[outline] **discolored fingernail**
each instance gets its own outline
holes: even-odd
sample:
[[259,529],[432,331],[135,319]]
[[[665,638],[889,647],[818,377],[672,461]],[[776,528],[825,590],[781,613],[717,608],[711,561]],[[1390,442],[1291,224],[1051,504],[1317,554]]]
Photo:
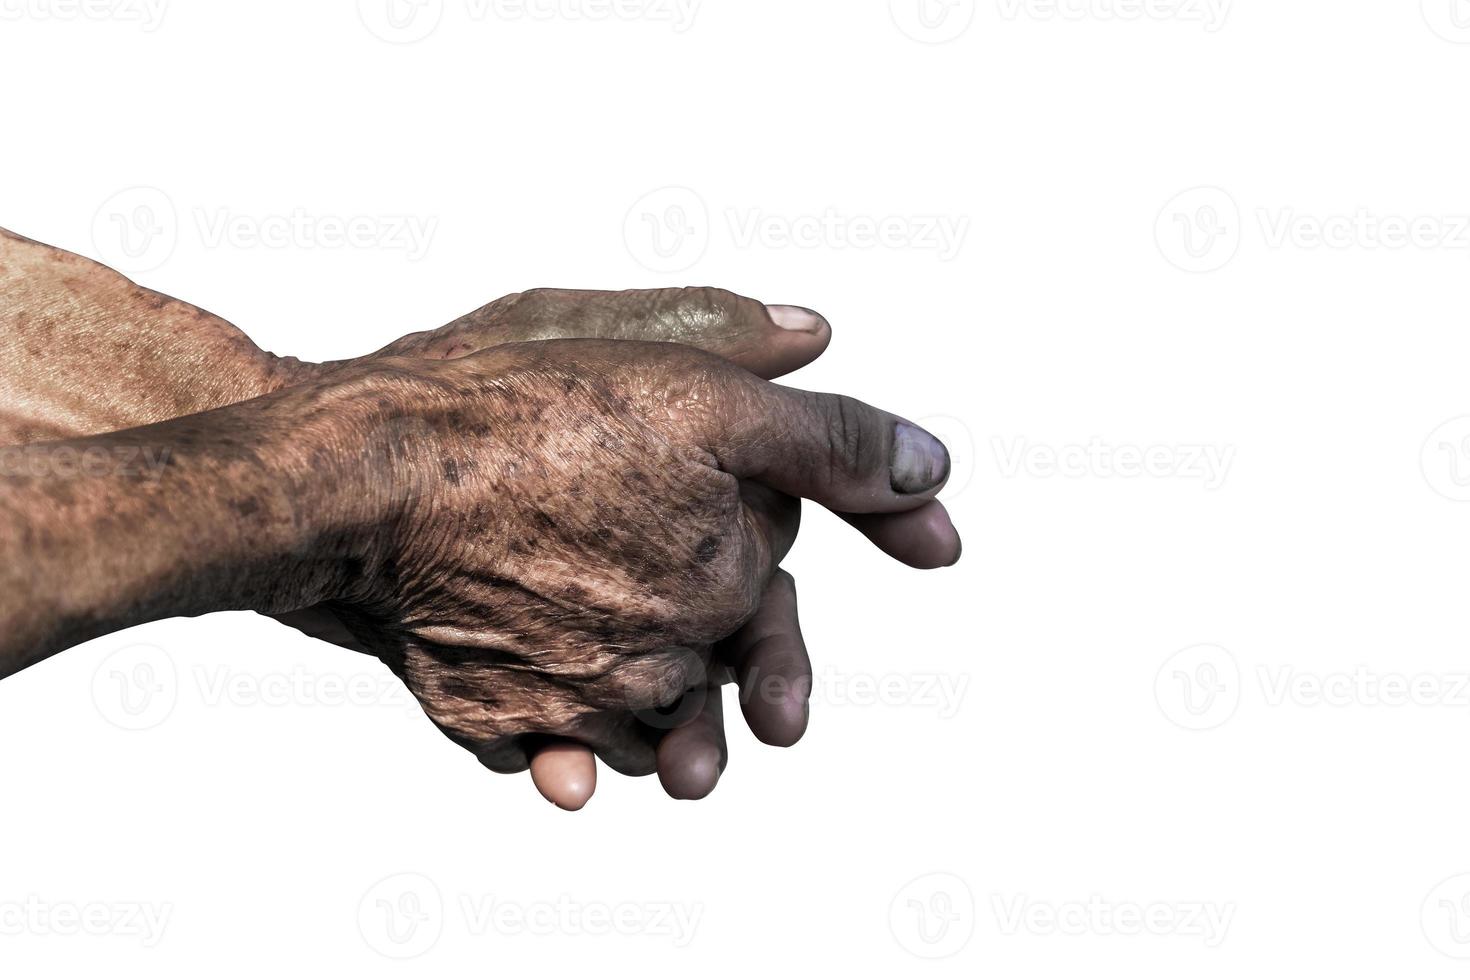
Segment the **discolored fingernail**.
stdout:
[[925,492],[942,483],[948,477],[950,466],[949,454],[942,443],[926,431],[910,423],[900,421],[895,424],[891,465],[891,487],[896,493],[913,494]]
[[802,307],[790,305],[768,305],[765,310],[776,325],[787,330],[816,333],[828,324],[821,315],[812,310]]

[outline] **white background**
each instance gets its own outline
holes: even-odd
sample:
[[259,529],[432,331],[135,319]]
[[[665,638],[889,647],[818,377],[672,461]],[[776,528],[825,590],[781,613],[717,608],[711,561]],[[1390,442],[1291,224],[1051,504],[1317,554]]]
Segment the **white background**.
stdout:
[[495,776],[443,739],[374,664],[247,614],[158,623],[93,642],[0,684],[5,803],[0,818],[0,967],[9,976],[236,977],[283,969],[356,975],[749,976],[756,973],[960,977],[1339,975],[1461,976],[1470,948],[1467,734],[1470,730],[1470,502],[1467,149],[1470,7],[1461,0],[1147,0],[866,0],[846,2],[619,0],[427,1],[393,25],[384,0],[355,3],[0,0],[0,71],[5,97],[0,226],[104,260],[238,323],[265,347],[309,358],[349,357],[526,287],[711,284],[823,310],[835,327],[830,352],[793,383],[850,393],[934,425],[957,457],[948,499],[967,546],[960,567],[922,575],[886,561],[836,520],[811,510],[792,560],[818,683],[810,735],[794,750],[771,749],[732,729],[731,763],[715,795],[694,805],[604,770],[595,801],[579,815],[554,811],[521,776]]

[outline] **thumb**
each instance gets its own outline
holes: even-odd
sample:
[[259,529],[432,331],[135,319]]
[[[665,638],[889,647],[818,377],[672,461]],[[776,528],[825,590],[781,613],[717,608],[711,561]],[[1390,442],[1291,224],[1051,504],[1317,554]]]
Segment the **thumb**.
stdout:
[[739,478],[754,480],[790,495],[809,498],[837,511],[856,514],[889,513],[915,509],[934,497],[950,473],[949,453],[939,439],[913,423],[848,396],[801,391],[747,377],[742,383],[746,391],[726,402],[724,414],[705,423],[716,429],[707,442],[723,468]]
[[723,289],[707,287],[613,291],[540,288],[502,298],[433,332],[406,336],[382,352],[424,357],[456,357],[503,343],[558,339],[598,339],[680,343],[720,356],[765,379],[778,377],[810,363],[824,351],[831,338],[830,324],[820,315],[803,307],[765,304]]

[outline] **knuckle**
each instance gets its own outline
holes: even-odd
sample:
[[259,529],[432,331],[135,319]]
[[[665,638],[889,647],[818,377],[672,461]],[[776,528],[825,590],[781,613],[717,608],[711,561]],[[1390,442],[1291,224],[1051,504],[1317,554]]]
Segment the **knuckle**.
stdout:
[[515,294],[515,305],[520,306],[528,306],[532,307],[547,304],[558,291],[548,287],[534,287]]
[[678,288],[670,291],[670,298],[684,320],[694,325],[729,319],[738,309],[741,298],[729,290],[717,287],[702,286]]
[[634,711],[654,709],[674,702],[701,675],[701,663],[695,652],[685,647],[673,646],[647,652],[641,656],[628,659],[618,670],[619,707]]
[[499,301],[505,304],[499,312],[501,317],[531,324],[537,323],[552,313],[564,300],[567,291],[559,288],[543,287],[536,287],[508,296]]

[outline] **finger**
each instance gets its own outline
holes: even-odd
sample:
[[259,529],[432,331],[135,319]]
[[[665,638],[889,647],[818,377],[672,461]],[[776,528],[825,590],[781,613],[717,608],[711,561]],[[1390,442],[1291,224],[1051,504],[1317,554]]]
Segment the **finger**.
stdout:
[[715,787],[726,764],[728,756],[724,727],[721,689],[716,685],[710,685],[703,692],[703,702],[700,710],[690,721],[664,735],[657,747],[657,769],[660,781],[668,795],[674,799],[693,800],[705,798]]
[[525,340],[576,337],[673,342],[697,347],[733,361],[761,377],[775,377],[799,368],[817,357],[829,343],[832,331],[824,318],[809,309],[783,305],[769,306],[726,290],[709,287],[608,291],[538,289],[523,293],[501,316],[509,333]]
[[763,578],[777,566],[790,550],[798,533],[800,522],[800,500],[752,481],[741,481],[740,490],[742,499],[752,519],[768,543],[769,564],[759,570]]
[[595,792],[596,782],[596,762],[592,751],[585,746],[565,739],[552,739],[531,749],[530,772],[534,784],[543,797],[562,809],[573,811],[581,809]]
[[812,668],[799,625],[794,579],[783,570],[778,570],[767,587],[755,616],[722,645],[721,654],[734,668],[743,716],[754,735],[765,744],[789,747],[801,738],[807,727],[812,679]]
[[800,368],[820,355],[831,340],[831,327],[821,315],[802,307],[764,304],[722,289],[702,287],[620,291],[536,289],[506,297],[432,332],[407,337],[381,352],[428,357],[456,357],[497,344],[520,341],[582,338],[676,342],[722,356],[762,378],[775,378]]
[[860,531],[885,553],[911,567],[929,569],[951,566],[958,562],[961,552],[960,538],[943,504],[932,500],[911,511],[891,514],[838,514],[846,521]]
[[847,396],[807,392],[726,373],[734,383],[721,393],[730,400],[717,413],[689,414],[705,431],[705,441],[723,468],[739,478],[756,480],[782,492],[814,500],[840,512],[864,514],[913,510],[934,497],[949,475],[950,458],[942,442],[919,426]]

